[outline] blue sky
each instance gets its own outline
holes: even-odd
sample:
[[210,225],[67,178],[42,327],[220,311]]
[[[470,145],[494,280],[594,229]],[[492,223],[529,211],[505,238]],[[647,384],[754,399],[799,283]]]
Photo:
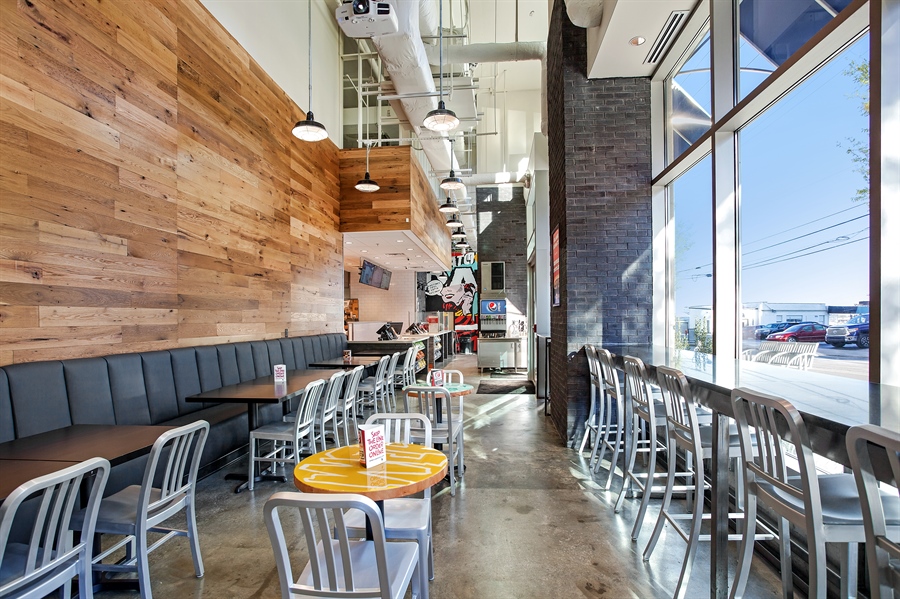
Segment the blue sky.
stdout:
[[[857,82],[846,73],[851,63],[868,61],[868,36],[864,37],[821,69],[740,132],[741,234],[743,244],[742,301],[811,302],[850,306],[868,297],[868,204],[852,201],[857,189],[866,185],[847,152],[851,137],[867,143],[867,117],[862,114]],[[712,293],[711,264],[712,259],[711,162],[708,157],[675,182],[676,256],[676,316],[686,316],[686,306],[711,304]],[[708,46],[704,56],[704,47],[684,67],[699,71],[678,81],[701,105],[709,107],[708,74],[701,70],[709,65]],[[742,64],[759,68],[767,66],[767,61],[746,44],[742,48]],[[751,72],[742,76],[742,96],[766,76]]]

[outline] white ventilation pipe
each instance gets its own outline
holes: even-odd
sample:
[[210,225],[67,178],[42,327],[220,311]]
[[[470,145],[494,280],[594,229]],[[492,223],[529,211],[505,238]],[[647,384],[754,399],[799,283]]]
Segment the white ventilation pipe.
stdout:
[[[517,183],[524,182],[526,178],[526,172],[519,173],[515,172],[498,172],[494,173],[483,173],[460,177],[467,187],[474,187],[480,185],[491,185],[511,183]],[[475,197],[473,193],[471,197]]]
[[567,14],[572,23],[577,26],[583,28],[597,27],[601,24],[603,12],[603,4],[602,0],[565,0]]
[[[448,46],[444,51],[445,58],[447,63],[481,63],[514,62],[536,60],[541,61],[541,132],[546,136],[548,129],[548,120],[546,90],[546,42],[512,42],[508,43],[486,43]],[[427,46],[425,50],[431,64],[439,64],[439,48]]]

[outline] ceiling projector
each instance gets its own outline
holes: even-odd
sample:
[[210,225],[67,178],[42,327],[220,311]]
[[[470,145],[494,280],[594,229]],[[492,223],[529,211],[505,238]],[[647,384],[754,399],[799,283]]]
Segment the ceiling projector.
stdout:
[[336,19],[344,34],[352,38],[366,38],[396,33],[398,29],[398,22],[396,13],[390,3],[365,0],[349,0],[336,9]]

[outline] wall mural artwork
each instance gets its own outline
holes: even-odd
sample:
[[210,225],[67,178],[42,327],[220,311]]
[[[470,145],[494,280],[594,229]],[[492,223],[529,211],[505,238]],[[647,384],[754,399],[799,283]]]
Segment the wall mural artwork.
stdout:
[[453,267],[451,271],[438,274],[431,274],[425,290],[426,311],[448,311],[454,313],[455,328],[459,342],[461,351],[469,350],[477,352],[478,324],[478,300],[477,257],[475,251],[453,255]]

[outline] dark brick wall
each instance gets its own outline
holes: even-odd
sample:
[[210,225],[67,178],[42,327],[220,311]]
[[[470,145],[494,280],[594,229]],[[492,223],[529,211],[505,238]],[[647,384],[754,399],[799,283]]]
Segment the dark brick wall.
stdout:
[[560,229],[561,306],[551,308],[551,405],[554,427],[571,444],[580,440],[588,392],[588,373],[583,344],[650,343],[652,322],[650,88],[647,78],[586,79],[586,31],[571,24],[560,1],[553,8],[548,39],[548,95],[550,182],[550,229]]
[[[505,280],[507,301],[519,309],[523,315],[527,313],[527,267],[525,251],[527,243],[526,232],[526,209],[523,187],[479,187],[476,191],[476,204],[478,215],[478,263],[493,261],[505,261]],[[479,265],[479,272],[483,271]]]

